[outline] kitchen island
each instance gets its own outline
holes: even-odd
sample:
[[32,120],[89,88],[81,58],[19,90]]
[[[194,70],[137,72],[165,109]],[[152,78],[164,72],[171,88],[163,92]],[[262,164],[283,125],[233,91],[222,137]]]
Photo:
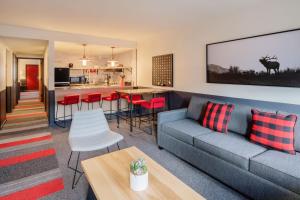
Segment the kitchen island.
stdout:
[[[113,85],[107,86],[108,85],[87,84],[78,84],[74,85],[61,87],[56,87],[55,90],[55,113],[57,110],[57,101],[59,100],[63,100],[64,96],[71,95],[80,95],[80,99],[86,97],[88,94],[93,93],[99,93],[104,97],[108,96],[113,92],[117,90],[126,89],[130,89],[133,87],[131,86],[126,86],[122,87],[117,85]],[[104,101],[102,105],[102,109],[106,112],[104,113],[109,113],[110,106],[109,103]],[[63,113],[64,111],[63,106],[59,106],[57,114],[61,121],[63,118]],[[112,102],[112,109],[115,113],[116,112],[117,108],[117,102],[115,101],[116,102]],[[126,101],[122,99],[121,102],[121,108],[127,108],[127,103]],[[87,103],[82,103],[81,110],[88,110],[88,106]],[[66,106],[66,115],[70,115],[71,111],[70,106]],[[93,105],[93,109],[100,108],[99,103],[94,103]],[[77,110],[78,110],[77,105],[73,105],[72,109],[74,114]],[[70,119],[70,116],[67,116],[66,119]],[[79,106],[80,108],[81,102],[81,101],[80,101]],[[90,103],[90,105],[90,110],[92,107]]]

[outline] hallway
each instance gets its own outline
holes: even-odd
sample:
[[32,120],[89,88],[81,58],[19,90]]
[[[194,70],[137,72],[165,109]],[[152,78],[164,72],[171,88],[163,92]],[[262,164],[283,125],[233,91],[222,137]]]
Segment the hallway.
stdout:
[[47,114],[45,111],[43,102],[40,101],[38,92],[21,92],[20,97],[19,103],[15,107],[15,108],[12,113],[8,113],[7,116],[7,120],[2,130],[0,130],[0,134],[5,134],[10,133],[21,132],[29,130],[33,130],[48,127],[48,123]]

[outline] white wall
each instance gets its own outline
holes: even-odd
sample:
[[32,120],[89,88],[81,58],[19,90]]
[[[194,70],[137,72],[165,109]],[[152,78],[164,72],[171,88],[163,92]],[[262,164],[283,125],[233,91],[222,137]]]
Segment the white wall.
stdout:
[[0,41],[0,91],[2,91],[6,89],[6,49],[7,49],[5,45]]
[[232,15],[225,18],[213,20],[208,19],[208,26],[183,27],[181,32],[177,32],[171,33],[154,38],[150,38],[142,41],[138,41],[138,85],[151,86],[152,80],[152,56],[164,54],[174,53],[174,89],[177,90],[224,96],[270,101],[287,103],[300,104],[300,88],[289,88],[277,87],[255,86],[212,84],[206,83],[206,58],[205,45],[208,43],[216,42],[244,37],[298,28],[300,28],[300,13],[298,10],[300,4],[299,0],[299,6],[290,5],[284,0],[281,5],[271,6],[267,9],[258,7],[257,10],[249,10],[238,16]]
[[136,50],[131,50],[129,51],[128,51],[121,53],[115,55],[115,59],[117,60],[119,64],[123,64],[124,67],[131,67],[131,72],[126,69],[124,72],[125,76],[125,81],[132,81],[132,84],[135,85],[136,83],[136,64],[137,66],[136,59]]
[[[82,65],[80,60],[82,56],[82,54],[74,54],[59,52],[56,51],[55,54],[55,58],[54,63],[55,67],[68,67],[69,62],[70,63],[73,63],[73,67],[76,68],[82,68]],[[98,55],[100,56],[88,56],[88,57],[90,60],[87,64],[86,68],[87,67],[96,67],[106,66],[107,62],[107,60],[111,57],[109,56],[102,56]]]
[[12,86],[13,84],[13,52],[9,50],[7,50],[6,61],[7,62],[6,65],[6,85],[8,86]]
[[9,37],[26,38],[31,39],[35,39],[55,41],[71,42],[84,44],[82,43],[109,46],[114,46],[121,47],[136,48],[136,42],[134,41],[110,38],[92,36],[88,35],[79,34],[54,31],[39,29],[27,27],[16,26],[10,25],[0,24],[0,36]]
[[47,53],[47,73],[46,78],[48,86],[48,90],[54,90],[54,68],[55,68],[54,64],[55,54],[54,41],[50,41],[48,42]]
[[47,46],[44,53],[44,64],[43,62],[44,66],[44,87],[45,85],[48,89],[48,81],[49,83],[48,76],[48,44]]

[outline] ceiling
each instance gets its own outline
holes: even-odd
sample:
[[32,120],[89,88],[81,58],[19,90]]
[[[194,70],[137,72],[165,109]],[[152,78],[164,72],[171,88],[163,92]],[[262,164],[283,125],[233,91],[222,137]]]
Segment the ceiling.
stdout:
[[125,39],[136,39],[153,35],[167,31],[174,31],[179,30],[184,27],[199,25],[206,23],[208,19],[217,18],[221,18],[229,14],[241,12],[248,9],[259,7],[263,4],[269,6],[281,0],[221,0],[63,0],[44,0],[40,1],[32,0],[0,0],[0,23],[5,24],[17,25],[52,30],[101,36]]
[[25,0],[0,0],[0,23],[5,24],[16,25],[58,31],[84,34],[114,38],[136,40],[167,32],[175,32],[191,29],[195,27],[203,27],[203,25],[211,25],[213,21],[223,20],[229,16],[238,16],[243,13],[253,11],[268,15],[268,11],[275,14],[274,8],[280,8],[284,11],[284,6],[299,7],[299,0],[291,0],[287,1],[281,0],[62,0]]
[[16,54],[29,55],[41,56],[44,55],[45,50],[47,46],[47,41],[40,40],[26,39],[15,38],[7,37],[0,37],[0,40],[11,50]]
[[[75,55],[82,55],[83,53],[83,48],[82,44],[73,43],[65,42],[55,42],[55,51],[57,52]],[[98,55],[104,56],[111,55],[111,47],[107,46],[103,46],[87,44],[86,49],[86,54],[88,57],[91,56],[100,56]],[[117,54],[133,50],[132,48],[119,48],[119,47],[114,49],[114,54]]]

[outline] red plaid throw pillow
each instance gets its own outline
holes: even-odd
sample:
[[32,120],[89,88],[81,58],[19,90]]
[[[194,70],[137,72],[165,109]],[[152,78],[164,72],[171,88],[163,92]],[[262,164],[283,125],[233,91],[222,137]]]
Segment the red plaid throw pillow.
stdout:
[[203,126],[216,131],[226,133],[227,131],[228,124],[230,120],[232,110],[234,109],[234,105],[230,104],[221,104],[209,102],[207,104],[205,113],[202,124]]
[[252,109],[252,127],[251,131],[250,138],[253,142],[278,150],[292,154],[295,154],[294,145],[294,127],[297,119],[297,115],[287,115],[287,116],[279,114],[263,112],[257,111],[259,110]]

